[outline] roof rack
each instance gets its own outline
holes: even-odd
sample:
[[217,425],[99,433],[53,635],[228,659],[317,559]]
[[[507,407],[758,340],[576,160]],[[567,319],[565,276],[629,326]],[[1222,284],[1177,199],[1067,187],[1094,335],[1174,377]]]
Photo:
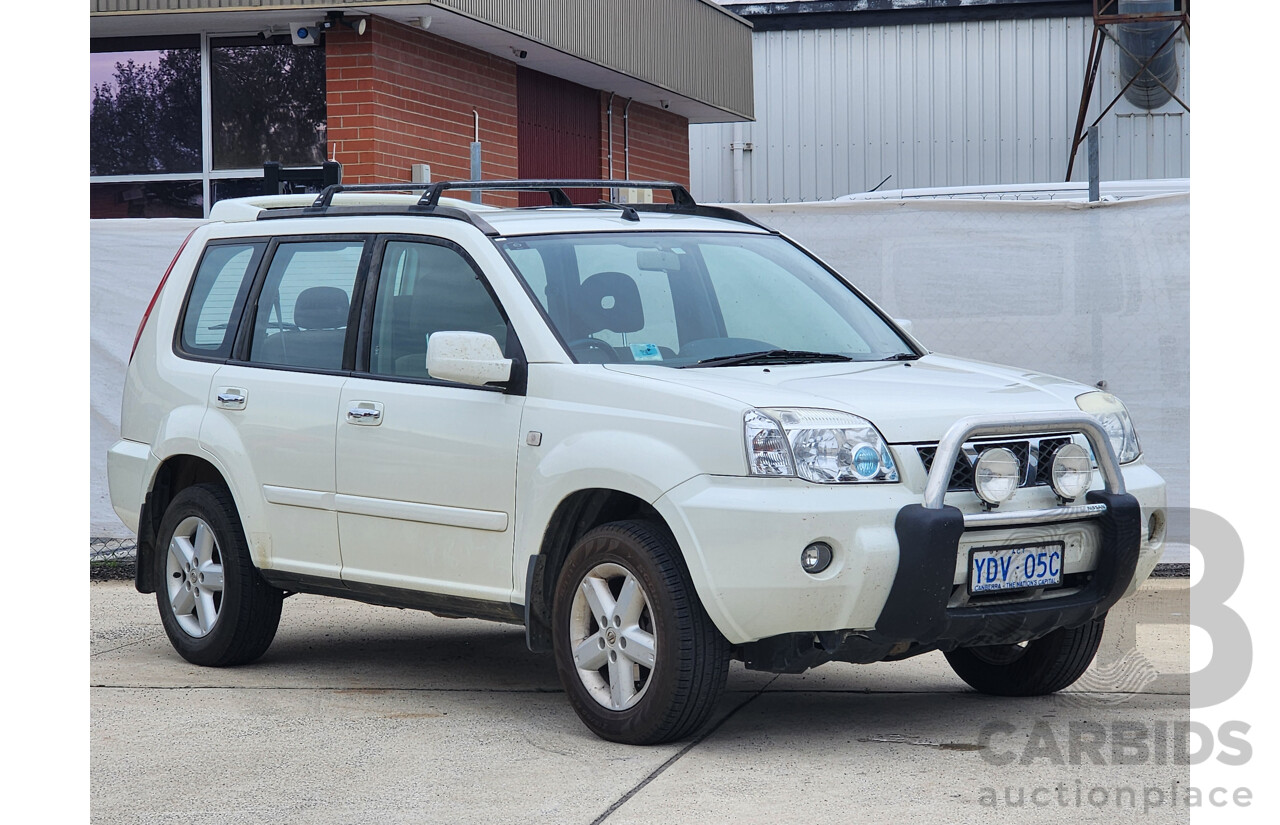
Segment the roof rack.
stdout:
[[[517,180],[465,181],[442,181],[430,183],[337,184],[325,187],[310,206],[264,211],[259,214],[258,220],[332,215],[417,215],[450,218],[469,222],[487,235],[496,236],[501,234],[478,214],[464,208],[441,205],[439,201],[444,192],[452,190],[473,191],[517,191],[540,192],[550,196],[553,208],[577,208],[592,209],[625,207],[641,212],[690,214],[744,223],[770,232],[774,230],[732,209],[697,204],[683,184],[671,182],[581,179],[522,179]],[[565,189],[632,189],[667,190],[672,198],[672,203],[574,204]],[[400,192],[423,191],[422,197],[412,205],[359,206],[333,205],[334,196],[342,192]]]

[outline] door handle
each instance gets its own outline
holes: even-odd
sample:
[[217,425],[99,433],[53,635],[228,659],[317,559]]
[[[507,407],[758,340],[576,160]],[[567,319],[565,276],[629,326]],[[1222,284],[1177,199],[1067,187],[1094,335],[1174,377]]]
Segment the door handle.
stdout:
[[247,399],[245,390],[239,388],[229,387],[218,388],[215,400],[218,407],[223,409],[234,410],[240,410],[245,408]]
[[347,410],[346,416],[348,423],[370,426],[375,426],[381,423],[383,406],[380,402],[360,401]]

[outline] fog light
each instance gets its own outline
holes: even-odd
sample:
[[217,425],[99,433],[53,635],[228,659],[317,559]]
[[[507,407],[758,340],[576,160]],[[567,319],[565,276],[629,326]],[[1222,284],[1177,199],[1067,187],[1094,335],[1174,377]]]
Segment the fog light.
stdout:
[[1088,452],[1080,445],[1073,443],[1061,445],[1053,454],[1050,480],[1052,489],[1064,500],[1074,500],[1087,491],[1092,481],[1092,465]]
[[974,479],[975,491],[982,500],[991,505],[995,506],[1010,499],[1018,488],[1020,472],[1019,462],[1013,452],[1005,447],[989,448],[981,453],[974,467]]
[[817,574],[828,568],[831,563],[833,556],[832,548],[826,542],[814,542],[803,549],[801,556],[801,564],[806,573]]

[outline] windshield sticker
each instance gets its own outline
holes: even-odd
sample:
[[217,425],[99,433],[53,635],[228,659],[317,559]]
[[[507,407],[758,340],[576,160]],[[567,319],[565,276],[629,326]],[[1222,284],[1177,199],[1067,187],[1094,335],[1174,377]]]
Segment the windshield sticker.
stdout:
[[647,344],[632,344],[630,347],[634,360],[638,362],[643,361],[659,361],[663,360],[662,354],[658,347],[654,344],[649,343]]

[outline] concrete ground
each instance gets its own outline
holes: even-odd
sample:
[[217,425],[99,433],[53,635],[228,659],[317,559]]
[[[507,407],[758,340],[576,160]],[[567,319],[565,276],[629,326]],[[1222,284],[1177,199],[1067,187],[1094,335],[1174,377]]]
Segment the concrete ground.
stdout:
[[647,749],[599,741],[580,724],[562,693],[551,657],[528,652],[521,628],[377,607],[307,595],[288,598],[277,639],[264,657],[252,666],[220,670],[189,666],[167,644],[153,601],[126,582],[91,583],[91,804],[94,823],[610,823],[931,823],[1187,822],[1188,766],[1176,764],[1189,712],[1189,588],[1187,579],[1151,580],[1113,611],[1096,665],[1072,690],[1049,698],[1003,699],[977,695],[952,674],[940,653],[879,665],[829,664],[797,677],[753,673],[735,663],[714,720],[695,740]]

